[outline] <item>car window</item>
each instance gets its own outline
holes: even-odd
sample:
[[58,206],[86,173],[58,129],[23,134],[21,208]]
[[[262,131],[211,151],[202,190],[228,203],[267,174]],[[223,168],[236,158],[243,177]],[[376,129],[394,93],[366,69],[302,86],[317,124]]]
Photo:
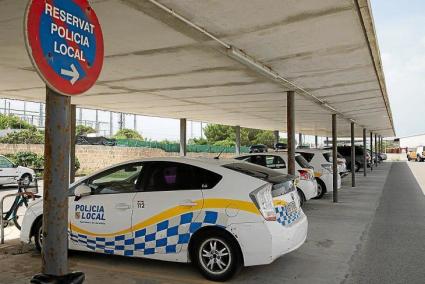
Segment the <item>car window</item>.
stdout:
[[92,189],[92,194],[96,195],[99,194],[107,194],[128,193],[138,191],[140,190],[140,185],[141,181],[140,178],[143,165],[142,163],[132,163],[130,164],[120,165],[120,166],[107,170],[98,174],[87,180],[84,184],[88,186]]
[[13,168],[13,164],[6,158],[4,157],[0,157],[0,168]]
[[281,157],[272,155],[268,156],[266,156],[266,166],[271,169],[282,169],[286,168],[286,165],[284,161]]
[[247,159],[247,161],[257,165],[267,167],[267,163],[266,156],[264,155],[252,155],[248,161]]
[[221,175],[198,167],[186,164],[174,162],[153,162],[149,164],[149,168],[144,186],[144,191],[167,191],[190,190],[211,189],[222,179]]
[[300,152],[301,155],[305,158],[307,162],[311,162],[312,158],[313,160],[314,154],[312,153]]
[[328,152],[329,153],[323,153],[323,156],[327,162],[331,163],[332,161],[332,154]]
[[306,160],[302,155],[296,155],[295,158],[296,161],[301,168],[313,168]]

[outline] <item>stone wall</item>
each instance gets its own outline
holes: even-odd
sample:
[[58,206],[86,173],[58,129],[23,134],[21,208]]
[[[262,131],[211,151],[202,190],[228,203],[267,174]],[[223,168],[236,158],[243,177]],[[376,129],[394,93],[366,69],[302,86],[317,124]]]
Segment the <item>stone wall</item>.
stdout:
[[[82,174],[86,174],[111,165],[122,162],[141,158],[154,157],[162,157],[179,156],[179,153],[174,153],[166,152],[161,149],[134,147],[117,147],[103,146],[81,145],[76,145],[76,155],[80,162],[81,167],[79,173]],[[0,154],[12,154],[23,151],[30,151],[39,154],[44,154],[44,145],[20,144],[0,144]],[[212,158],[218,155],[217,153],[188,153],[188,157],[207,157]],[[234,154],[224,153],[220,156],[223,158],[229,158],[235,155]]]

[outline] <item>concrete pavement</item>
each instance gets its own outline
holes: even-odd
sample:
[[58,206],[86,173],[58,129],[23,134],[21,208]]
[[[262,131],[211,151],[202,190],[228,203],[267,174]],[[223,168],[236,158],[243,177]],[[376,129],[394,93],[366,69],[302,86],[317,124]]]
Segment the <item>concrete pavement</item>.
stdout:
[[[403,234],[399,234],[397,227],[388,220],[376,220],[398,211],[389,207],[385,210],[380,209],[383,203],[390,205],[394,198],[402,200],[397,204],[400,216],[409,219],[405,214],[409,212],[411,216],[421,214],[418,186],[405,163],[383,163],[365,178],[362,173],[357,173],[357,188],[351,188],[349,175],[343,182],[343,188],[340,192],[340,203],[333,204],[331,195],[326,195],[324,199],[308,201],[304,208],[309,220],[309,235],[306,243],[299,249],[277,260],[270,265],[244,268],[241,272],[231,283],[280,283],[284,282],[299,283],[398,283],[396,277],[385,278],[386,282],[369,282],[381,280],[373,272],[386,273],[386,269],[392,269],[402,276],[405,270],[413,278],[402,278],[413,281],[421,276],[423,267],[418,267],[419,261],[425,262],[420,255],[421,250],[410,252],[413,248],[420,245],[425,239],[416,221],[406,222],[412,225]],[[87,278],[87,283],[207,283],[191,265],[121,257],[77,252],[70,252],[70,269],[85,271]],[[40,256],[30,247],[15,244],[0,250],[0,283],[28,283],[28,279],[40,270]],[[401,265],[398,270],[395,255],[405,253],[404,245],[400,238],[404,238],[413,244],[408,246],[410,255],[415,256],[415,261],[409,261],[402,256],[401,260],[409,264],[409,268]],[[412,203],[403,201],[403,197],[392,195],[398,194],[396,188],[406,188],[406,199],[418,199],[413,212],[411,209]],[[393,246],[392,252],[375,257],[382,249],[388,250],[388,246]],[[379,231],[386,232],[380,235],[374,231],[377,224],[382,227]],[[375,245],[382,242],[386,243],[383,247]],[[394,258],[391,261],[385,258],[390,256]],[[399,220],[402,228],[406,226]],[[375,264],[376,260],[383,264]],[[387,262],[392,265],[386,267]]]

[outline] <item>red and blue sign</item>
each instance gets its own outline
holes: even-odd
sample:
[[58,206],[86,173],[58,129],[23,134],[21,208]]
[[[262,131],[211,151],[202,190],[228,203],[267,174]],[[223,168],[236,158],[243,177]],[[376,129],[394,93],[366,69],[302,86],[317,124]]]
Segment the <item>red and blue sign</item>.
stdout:
[[103,35],[98,19],[94,11],[90,6],[87,0],[30,0],[27,8],[25,20],[25,34],[28,53],[34,66],[41,77],[50,88],[64,95],[77,95],[83,93],[92,87],[98,78],[102,69],[104,54]]

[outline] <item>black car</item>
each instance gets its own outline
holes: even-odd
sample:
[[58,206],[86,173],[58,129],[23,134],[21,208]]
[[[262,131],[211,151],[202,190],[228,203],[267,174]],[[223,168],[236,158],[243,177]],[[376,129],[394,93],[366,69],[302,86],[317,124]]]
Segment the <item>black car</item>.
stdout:
[[[358,172],[362,167],[363,169],[364,154],[363,147],[359,146],[355,146],[355,171]],[[337,150],[340,155],[342,155],[342,157],[346,159],[347,167],[348,170],[351,170],[351,146],[337,146]]]
[[250,146],[249,151],[249,153],[259,153],[268,152],[268,149],[266,145],[260,144],[256,144],[258,145],[254,145]]

